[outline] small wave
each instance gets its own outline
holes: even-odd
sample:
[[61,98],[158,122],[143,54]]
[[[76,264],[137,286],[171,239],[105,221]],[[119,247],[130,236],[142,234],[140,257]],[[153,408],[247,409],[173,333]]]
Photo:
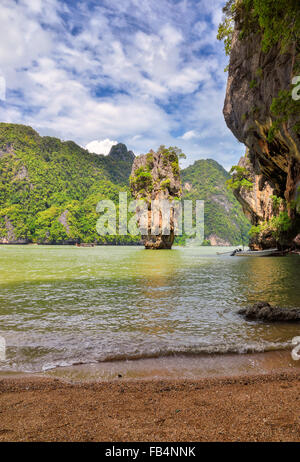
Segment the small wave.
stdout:
[[223,344],[179,345],[152,347],[137,348],[133,350],[127,349],[123,351],[110,351],[99,354],[95,351],[78,353],[74,356],[56,357],[53,351],[51,353],[51,359],[48,355],[40,356],[32,361],[23,358],[15,358],[0,363],[0,371],[4,372],[10,371],[32,373],[46,372],[57,368],[81,365],[105,363],[121,361],[131,361],[147,359],[152,359],[168,357],[190,357],[216,355],[261,353],[270,351],[291,350],[292,346],[291,342],[247,342],[249,343]]
[[102,359],[97,362],[108,362],[124,360],[146,359],[153,358],[173,356],[185,356],[208,355],[215,354],[219,355],[226,354],[246,354],[280,350],[288,350],[291,346],[291,342],[277,343],[271,343],[266,344],[231,345],[211,345],[213,346],[182,347],[167,349],[159,349],[155,351],[147,352],[121,353],[108,355],[103,359]]
[[270,343],[262,344],[256,343],[244,345],[223,345],[201,346],[184,346],[176,348],[161,348],[154,351],[141,351],[118,353],[110,353],[101,358],[76,358],[65,361],[56,361],[42,365],[42,371],[45,372],[60,367],[68,367],[89,364],[95,364],[122,361],[131,361],[147,359],[153,359],[176,356],[183,356],[190,357],[212,355],[241,354],[248,354],[261,353],[270,351],[289,350],[291,347],[291,342],[276,343],[268,342]]

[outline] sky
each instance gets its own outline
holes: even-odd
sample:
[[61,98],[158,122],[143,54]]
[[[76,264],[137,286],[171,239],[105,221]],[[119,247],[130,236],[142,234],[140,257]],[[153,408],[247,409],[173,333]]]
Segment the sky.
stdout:
[[[0,9],[0,111],[0,121],[30,125],[42,135],[54,136],[66,140],[72,140],[94,152],[107,154],[112,145],[122,141],[137,155],[158,148],[161,144],[179,146],[187,156],[184,166],[202,158],[213,158],[229,169],[244,154],[244,146],[237,141],[225,124],[222,112],[228,75],[223,71],[227,64],[222,43],[217,41],[216,36],[225,0],[1,0]],[[5,101],[3,97],[4,82],[6,86]]]

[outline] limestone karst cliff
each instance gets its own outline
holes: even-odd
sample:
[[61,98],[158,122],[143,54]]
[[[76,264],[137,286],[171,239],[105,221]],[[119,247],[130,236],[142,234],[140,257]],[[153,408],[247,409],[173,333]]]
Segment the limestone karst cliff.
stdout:
[[151,151],[147,154],[136,157],[133,164],[130,180],[131,190],[134,198],[138,200],[142,199],[146,202],[148,210],[148,216],[147,233],[141,236],[146,249],[170,249],[173,245],[175,234],[175,218],[174,210],[171,206],[170,215],[170,228],[168,234],[164,234],[162,223],[162,216],[159,217],[159,229],[157,234],[153,234],[152,224],[151,205],[154,201],[170,201],[181,198],[181,184],[178,158],[177,154],[178,152],[176,148],[171,148],[167,149],[162,145],[157,152]]
[[227,125],[239,141],[245,144],[247,148],[246,156],[241,159],[239,166],[245,170],[245,177],[252,183],[252,187],[246,187],[238,183],[234,193],[253,225],[250,246],[256,249],[276,246],[291,247],[299,245],[300,239],[299,197],[300,177],[300,100],[291,97],[296,94],[292,83],[295,76],[300,75],[300,55],[299,28],[300,4],[291,0],[284,2],[273,2],[273,9],[265,2],[245,1],[229,2],[231,16],[234,20],[234,29],[230,38],[231,42],[229,72],[224,109],[224,115]]

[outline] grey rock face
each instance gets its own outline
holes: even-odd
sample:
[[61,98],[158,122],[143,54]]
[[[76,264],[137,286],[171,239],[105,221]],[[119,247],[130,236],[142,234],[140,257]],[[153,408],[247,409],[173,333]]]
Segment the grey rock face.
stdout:
[[[253,177],[254,191],[248,191],[243,188],[235,193],[236,198],[240,201],[246,214],[255,226],[275,215],[271,209],[270,196],[275,195],[291,203],[295,200],[300,180],[300,136],[293,128],[300,120],[300,103],[298,113],[289,115],[286,121],[280,123],[272,138],[268,136],[271,128],[277,120],[271,109],[272,100],[278,97],[280,91],[290,90],[295,67],[298,59],[297,54],[296,44],[290,46],[289,50],[283,54],[279,46],[275,46],[266,53],[262,52],[260,34],[253,34],[242,40],[238,39],[240,31],[236,27],[231,50],[226,96],[223,111],[226,123],[229,128],[240,142],[244,143],[248,149],[246,158],[248,162],[248,169]],[[296,224],[294,232],[288,239],[287,245],[294,245],[293,240],[299,231]],[[263,237],[253,246],[257,248],[264,248],[268,245]],[[292,220],[298,220],[295,210],[288,209]],[[240,162],[241,167],[246,162],[244,157]]]
[[58,219],[59,222],[63,225],[65,229],[67,234],[71,233],[70,232],[70,227],[68,221],[68,217],[69,211],[67,210],[65,210],[60,216]]
[[[169,201],[180,198],[182,194],[178,160],[176,153],[168,150],[160,150],[157,152],[151,151],[150,153],[136,157],[133,164],[130,180],[132,194],[135,199],[141,199],[145,200],[148,208],[148,233],[142,236],[145,248],[150,249],[170,249],[173,245],[175,234],[174,234],[176,218],[171,206],[170,223],[170,234],[163,234],[162,228],[157,235],[151,234],[151,202],[164,200]],[[160,216],[160,226],[161,228],[162,220]]]

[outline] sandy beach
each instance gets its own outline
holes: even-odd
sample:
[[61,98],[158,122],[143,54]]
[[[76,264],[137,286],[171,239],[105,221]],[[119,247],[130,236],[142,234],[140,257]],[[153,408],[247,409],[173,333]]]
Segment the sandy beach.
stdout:
[[123,380],[107,382],[82,382],[72,383],[55,378],[46,378],[30,376],[4,378],[0,379],[0,441],[111,441],[115,442],[130,441],[170,441],[174,442],[199,441],[300,441],[300,377],[298,372],[275,372],[263,375],[228,378],[219,378],[194,380]]

